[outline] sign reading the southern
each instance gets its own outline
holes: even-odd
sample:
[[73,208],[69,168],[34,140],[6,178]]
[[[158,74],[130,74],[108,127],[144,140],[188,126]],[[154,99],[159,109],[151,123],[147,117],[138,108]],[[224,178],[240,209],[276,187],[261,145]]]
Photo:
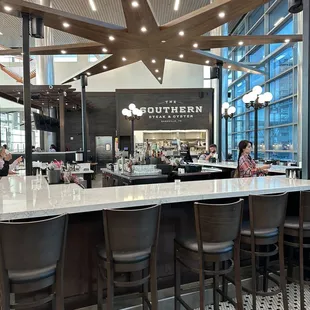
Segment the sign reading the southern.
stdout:
[[119,117],[119,126],[120,134],[123,135],[130,133],[130,123],[124,119],[121,114],[122,109],[127,108],[130,103],[134,103],[136,107],[142,110],[143,114],[139,120],[135,121],[135,130],[174,130],[181,129],[185,130],[192,129],[208,129],[212,128],[213,98],[213,89],[191,90],[179,90],[164,90],[162,93],[158,91],[146,93],[146,91],[139,93],[138,89],[136,94],[131,91],[128,93],[123,92],[116,93]]

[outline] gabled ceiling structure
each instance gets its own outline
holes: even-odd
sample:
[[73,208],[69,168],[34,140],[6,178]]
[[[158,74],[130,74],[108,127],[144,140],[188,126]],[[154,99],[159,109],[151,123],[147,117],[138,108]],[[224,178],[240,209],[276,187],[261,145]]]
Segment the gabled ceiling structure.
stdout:
[[[93,41],[94,42],[55,46],[40,47],[31,49],[31,54],[41,55],[54,54],[95,54],[102,53],[112,55],[67,79],[64,83],[70,82],[79,78],[82,74],[93,75],[116,69],[139,61],[143,62],[159,83],[163,82],[164,68],[166,59],[202,65],[216,66],[219,61],[218,57],[209,53],[205,54],[203,50],[233,46],[256,45],[274,43],[285,43],[301,41],[302,35],[278,36],[206,36],[205,34],[218,27],[241,16],[270,0],[216,0],[196,10],[159,26],[148,0],[121,0],[122,8],[126,23],[126,27],[84,17],[59,10],[34,4],[21,0],[0,0],[0,12],[20,17],[22,13],[28,13],[33,16],[42,17],[46,26]],[[222,59],[224,68],[258,74],[263,72],[244,64]],[[9,53],[6,51],[0,51],[1,56]],[[21,54],[21,50],[17,50],[13,52]]]

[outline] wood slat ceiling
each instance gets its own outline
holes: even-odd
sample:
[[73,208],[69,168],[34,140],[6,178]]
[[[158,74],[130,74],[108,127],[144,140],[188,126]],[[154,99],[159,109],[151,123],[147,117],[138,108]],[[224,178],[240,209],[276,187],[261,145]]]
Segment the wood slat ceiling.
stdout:
[[[98,11],[92,11],[87,0],[52,0],[53,8],[85,17],[121,26],[126,27],[125,17],[122,9],[121,0],[94,0]],[[148,0],[158,24],[162,25],[172,20],[202,7],[210,3],[210,0],[181,0],[179,11],[174,11],[174,0]],[[0,13],[0,31],[4,35],[0,35],[0,44],[9,47],[19,47],[22,45],[21,34],[21,20],[12,16],[6,14]],[[90,42],[89,40],[53,29],[54,35],[54,44],[58,45]],[[26,0],[29,2],[38,3],[38,0]],[[33,38],[31,41],[31,46],[35,46],[35,42]]]

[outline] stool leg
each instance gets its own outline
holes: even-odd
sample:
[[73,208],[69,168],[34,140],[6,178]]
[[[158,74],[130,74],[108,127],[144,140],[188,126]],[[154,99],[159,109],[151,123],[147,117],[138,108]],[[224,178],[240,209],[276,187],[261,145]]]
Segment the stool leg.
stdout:
[[199,284],[200,302],[200,309],[205,309],[205,279],[204,268],[204,264],[203,257],[200,258],[199,275]]
[[[219,293],[217,291],[219,287],[219,276],[218,274],[213,277],[214,280],[213,285],[213,296],[214,310],[219,310]],[[219,271],[219,262],[215,262],[217,263],[214,263],[214,270],[217,274]]]
[[237,304],[237,310],[243,310],[242,288],[241,283],[241,278],[240,259],[240,247],[234,249],[234,262],[235,266],[234,270],[235,278],[235,285]]
[[180,303],[178,299],[179,298],[180,298],[181,275],[181,267],[179,262],[177,259],[177,250],[175,244],[174,247],[174,310],[180,310]]
[[103,310],[103,281],[102,276],[100,270],[100,266],[98,262],[97,271],[97,306],[98,310]]
[[304,310],[305,309],[304,296],[304,258],[303,239],[303,235],[301,239],[300,237],[299,246],[299,253],[300,257],[299,264],[299,268],[300,286],[300,306],[301,306],[300,310]]
[[284,255],[284,240],[283,233],[284,232],[280,233],[279,241],[278,246],[279,244],[279,254],[280,272],[280,286],[282,293],[284,310],[288,310],[288,301],[286,289],[286,279],[285,274]]
[[253,310],[256,310],[256,262],[255,249],[255,245],[254,248],[251,244],[251,254],[252,272],[252,296],[253,306],[252,304]]
[[114,271],[112,263],[109,261],[107,261],[107,298],[106,309],[109,310],[113,310],[114,298]]
[[[227,297],[228,295],[228,281],[225,274],[224,276],[223,274],[222,279],[222,283],[223,295],[225,296],[222,296],[222,300],[223,302],[227,301],[226,295]],[[223,261],[223,268],[226,269],[228,264],[226,260],[224,263]]]
[[[147,310],[148,308],[148,303],[147,305],[146,299],[148,299],[148,281],[143,284],[143,296],[142,298],[143,310]],[[148,268],[147,268],[142,271],[142,277],[144,278],[148,276]]]
[[[264,266],[263,283],[263,291],[266,292],[268,291],[268,269],[267,271],[269,264],[269,257],[265,257],[264,260]],[[268,246],[270,245],[265,246],[267,247],[266,251],[269,252],[270,247]]]
[[151,296],[152,310],[158,310],[158,300],[157,281],[157,263],[156,256],[153,252],[151,255],[150,268],[150,273],[151,291]]
[[63,271],[61,266],[59,265],[58,264],[56,271],[56,281],[55,285],[56,289],[56,309],[59,310],[64,310],[64,302],[63,283]]
[[[258,256],[256,256],[256,290],[259,291],[260,289],[260,281],[259,277],[260,273],[260,257]],[[258,244],[256,247],[256,251],[258,252],[260,251],[260,247]]]
[[[290,246],[288,248],[289,253],[288,258],[287,277],[291,279],[293,278],[293,264],[294,248]],[[292,283],[289,279],[288,282],[289,284]]]

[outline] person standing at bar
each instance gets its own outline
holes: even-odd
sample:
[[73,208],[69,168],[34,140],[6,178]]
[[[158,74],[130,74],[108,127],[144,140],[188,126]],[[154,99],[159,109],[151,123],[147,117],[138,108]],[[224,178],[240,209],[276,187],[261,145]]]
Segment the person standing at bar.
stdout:
[[263,165],[262,167],[258,168],[257,169],[255,161],[250,156],[252,149],[252,143],[247,140],[243,140],[239,142],[239,148],[238,165],[235,173],[235,177],[243,178],[250,177],[264,176],[267,175],[270,165]]
[[215,144],[211,144],[209,147],[209,153],[207,152],[204,154],[200,155],[199,160],[203,160],[210,161],[214,158],[216,161],[218,158],[217,149],[217,145]]
[[10,173],[9,172],[10,167],[9,162],[12,158],[12,155],[10,153],[6,153],[6,149],[4,148],[2,148],[0,155],[0,177],[5,176],[6,176]]

